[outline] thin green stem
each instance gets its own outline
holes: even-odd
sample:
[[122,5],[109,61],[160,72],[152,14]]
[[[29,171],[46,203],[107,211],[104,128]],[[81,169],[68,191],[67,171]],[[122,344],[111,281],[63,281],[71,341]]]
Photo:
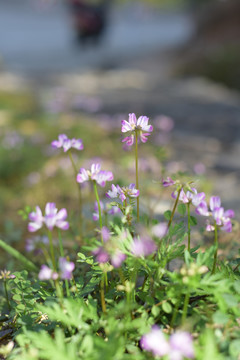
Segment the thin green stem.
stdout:
[[[102,229],[102,219],[101,208],[100,201],[98,193],[96,181],[94,179],[93,184],[96,200],[97,200],[98,208],[99,216],[99,220],[100,232]],[[102,235],[101,233],[101,238],[103,243]]]
[[49,241],[49,245],[51,258],[53,269],[56,272],[57,271],[56,266],[55,256],[54,252],[53,241],[52,237],[52,233],[49,229],[48,233]]
[[214,261],[212,270],[211,274],[214,274],[216,269],[217,258],[218,248],[218,230],[216,222],[215,221],[214,238],[214,242],[216,249],[214,255]]
[[[80,237],[82,237],[83,220],[82,209],[82,195],[81,186],[77,183],[76,183],[77,185],[79,201],[79,211],[80,229]],[[75,174],[75,178],[77,176],[78,172],[77,168],[72,156],[71,150],[68,150],[68,154]]]
[[10,312],[11,308],[8,295],[7,285],[7,281],[4,279],[3,281],[5,294],[6,300],[8,307],[8,308]]
[[137,273],[138,275],[139,264],[136,262],[134,266],[134,267],[131,278],[131,282],[133,285],[132,298],[133,302],[137,301],[135,299],[136,291]]
[[190,294],[188,291],[185,295],[184,301],[184,305],[182,315],[182,325],[183,325],[186,319],[187,315],[187,311],[189,303]]
[[180,304],[181,298],[179,298],[175,306],[172,317],[170,324],[170,327],[173,328],[174,324],[175,323],[178,312],[178,311]]
[[[139,185],[138,170],[138,131],[136,128],[135,133],[135,159],[136,175],[136,189],[140,190],[139,189]],[[139,201],[140,193],[139,196],[137,198],[137,222],[139,222]]]
[[[58,234],[59,244],[59,248],[61,257],[64,257],[64,251],[62,239],[61,232],[59,228],[58,230]],[[69,284],[68,280],[66,278],[65,281],[65,285],[67,297],[70,297]]]
[[191,245],[190,247],[190,242],[191,234],[190,236],[191,232],[190,219],[190,203],[191,202],[187,203],[187,207],[188,219],[188,250],[190,253]]
[[181,187],[178,191],[176,199],[174,204],[173,209],[171,213],[171,217],[170,218],[167,226],[168,228],[169,229],[173,219],[177,206],[179,200],[180,194],[182,188]]
[[106,305],[105,301],[104,288],[104,273],[103,275],[100,282],[100,291],[101,305],[103,313],[106,313]]

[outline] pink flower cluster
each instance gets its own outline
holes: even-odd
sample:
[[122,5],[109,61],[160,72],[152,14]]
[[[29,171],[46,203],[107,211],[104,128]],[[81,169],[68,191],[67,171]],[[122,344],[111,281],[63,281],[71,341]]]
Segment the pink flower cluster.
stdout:
[[91,170],[86,170],[85,168],[81,168],[77,176],[77,182],[81,184],[82,183],[89,181],[94,181],[102,187],[104,187],[106,183],[106,181],[112,181],[114,177],[113,178],[113,173],[110,171],[105,171],[101,170],[101,166],[98,162],[97,164],[92,164],[91,166]]
[[102,229],[102,237],[104,242],[103,246],[101,246],[94,250],[93,253],[96,257],[96,260],[100,263],[105,263],[109,261],[113,266],[113,267],[117,268],[121,266],[122,262],[126,259],[126,255],[117,247],[115,246],[114,242],[111,242],[111,238],[109,229],[108,228],[104,226]]
[[[204,192],[198,193],[196,189],[195,188],[191,188],[191,189],[185,192],[182,188],[180,192],[179,200],[183,202],[184,204],[191,203],[196,207],[200,205],[201,202],[203,202],[206,196]],[[175,191],[172,194],[172,196],[175,200],[177,197],[177,191]]]
[[[209,210],[208,205],[205,199],[206,195],[202,192],[198,194],[196,188],[192,188],[185,193],[182,188],[180,192],[179,200],[186,204],[187,203],[192,203],[196,208],[196,213],[203,216],[211,218],[214,220],[214,225],[211,224],[209,218],[207,221],[206,231],[213,231],[216,225],[226,232],[232,232],[232,224],[231,220],[235,215],[233,210],[231,209],[225,211],[221,204],[221,200],[219,196],[211,196],[209,203]],[[169,177],[168,177],[162,182],[164,187],[168,187],[174,185],[178,183]],[[176,199],[177,197],[177,191],[172,192],[172,197]]]
[[74,139],[69,139],[66,134],[61,134],[58,136],[58,140],[54,140],[51,144],[53,148],[60,148],[62,147],[64,152],[66,152],[70,149],[73,148],[79,150],[83,150],[84,147],[81,139],[77,139],[73,138]]
[[127,198],[131,198],[138,197],[139,195],[139,189],[138,191],[135,187],[135,184],[132,183],[128,186],[130,187],[121,187],[118,185],[114,186],[116,185],[112,184],[111,189],[106,194],[107,197],[110,198],[119,198],[123,203]]
[[124,120],[122,120],[122,127],[121,131],[124,133],[129,132],[130,134],[129,136],[125,137],[121,142],[125,142],[127,146],[132,146],[134,143],[135,138],[137,132],[137,136],[138,134],[140,139],[144,144],[147,141],[148,137],[153,130],[153,126],[148,124],[148,122],[149,118],[145,116],[141,116],[137,119],[135,114],[130,112],[128,121]]
[[141,344],[142,349],[152,352],[153,355],[157,357],[162,357],[168,355],[169,360],[181,360],[185,358],[191,359],[194,358],[194,352],[193,343],[191,335],[187,332],[177,332],[171,335],[168,342],[161,329],[156,325],[154,325],[149,333],[143,335],[140,341],[140,346]]
[[[202,201],[196,209],[196,213],[200,215],[213,218],[215,224],[220,227],[223,231],[227,232],[231,232],[232,231],[232,227],[231,218],[233,218],[235,214],[233,210],[231,209],[225,211],[223,207],[221,205],[221,201],[220,197],[216,196],[212,196],[210,199],[209,203],[210,211],[209,210],[206,201]],[[211,225],[209,221],[208,219],[208,223],[205,230],[209,231],[213,231],[215,227],[215,226]]]
[[53,271],[53,270],[46,265],[42,265],[38,276],[39,280],[43,281],[46,280],[51,280],[49,279],[55,280],[59,278],[63,280],[70,280],[72,277],[72,273],[75,267],[75,264],[72,262],[67,261],[66,258],[62,257],[60,257],[59,260],[59,271],[58,273]]
[[69,224],[66,220],[67,216],[67,210],[64,208],[59,211],[58,210],[55,203],[47,203],[45,209],[45,215],[43,216],[42,212],[39,206],[36,206],[36,210],[34,213],[34,211],[29,214],[29,218],[30,222],[28,225],[28,231],[30,232],[34,232],[38,230],[45,224],[46,226],[49,230],[53,230],[55,226],[63,230],[67,230],[69,228]]

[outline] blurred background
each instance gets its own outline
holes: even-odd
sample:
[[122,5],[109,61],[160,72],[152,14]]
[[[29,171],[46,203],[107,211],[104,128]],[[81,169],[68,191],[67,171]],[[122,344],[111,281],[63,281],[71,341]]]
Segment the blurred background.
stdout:
[[[132,155],[122,149],[120,129],[121,120],[127,118],[129,112],[148,116],[155,129],[155,134],[142,151],[141,167],[147,178],[142,177],[147,189],[145,206],[161,215],[171,204],[164,195],[156,201],[156,190],[162,192],[152,180],[158,181],[165,175],[184,170],[198,182],[198,187],[222,198],[224,207],[234,209],[239,220],[240,174],[240,0],[128,0],[0,0],[0,212],[0,235],[10,243],[21,248],[27,237],[26,226],[17,212],[27,205],[34,207],[38,204],[42,206],[49,200],[73,210],[69,215],[74,217],[75,201],[75,191],[70,164],[64,154],[52,150],[50,144],[61,133],[82,138],[85,145],[84,154],[74,154],[79,166],[86,166],[98,157],[117,173],[116,178],[120,183],[125,181],[124,168],[130,181],[134,181]],[[86,191],[85,197],[90,225],[92,209],[91,193]],[[73,229],[72,236],[77,236]]]

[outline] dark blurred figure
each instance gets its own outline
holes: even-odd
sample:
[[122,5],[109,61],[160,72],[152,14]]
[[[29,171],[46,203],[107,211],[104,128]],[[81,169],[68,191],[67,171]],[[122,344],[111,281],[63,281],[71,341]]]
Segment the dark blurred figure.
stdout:
[[109,0],[104,0],[100,2],[96,3],[92,3],[87,0],[68,0],[70,4],[71,13],[72,13],[73,20],[76,36],[77,41],[83,44],[89,42],[89,40],[96,44],[100,41],[106,28],[107,18],[107,13],[109,5]]

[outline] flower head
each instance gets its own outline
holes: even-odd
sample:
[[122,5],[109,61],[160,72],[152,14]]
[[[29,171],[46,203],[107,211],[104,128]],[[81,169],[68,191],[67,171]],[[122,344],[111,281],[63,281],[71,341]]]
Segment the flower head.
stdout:
[[136,257],[147,256],[151,254],[156,251],[157,247],[155,243],[151,238],[147,237],[134,237],[131,246],[131,251]]
[[75,267],[75,264],[72,262],[67,261],[66,258],[62,257],[59,258],[59,263],[60,277],[61,279],[65,279],[70,280],[72,277],[72,273]]
[[137,119],[135,114],[130,112],[128,121],[124,120],[122,120],[122,127],[121,131],[124,133],[129,132],[129,136],[126,137],[121,141],[124,142],[129,146],[133,145],[136,135],[137,133],[137,137],[139,135],[140,140],[144,143],[147,141],[148,137],[152,131],[153,129],[152,125],[149,125],[148,122],[149,118],[145,116],[141,116]]
[[121,187],[118,185],[114,186],[116,185],[112,184],[111,189],[106,194],[107,197],[110,198],[119,198],[122,202],[126,200],[128,198],[134,198],[139,196],[139,190],[135,188],[135,184],[131,183],[128,187]]
[[96,260],[100,263],[107,263],[109,260],[113,267],[117,268],[121,266],[122,262],[126,259],[126,255],[120,250],[117,241],[116,243],[116,238],[112,238],[109,230],[105,225],[102,229],[101,233],[103,241],[103,245],[100,246],[94,250],[93,249],[93,253],[96,257]]
[[[206,196],[204,192],[198,193],[196,189],[195,188],[191,188],[191,189],[185,192],[183,189],[181,189],[179,199],[181,201],[185,204],[187,203],[191,203],[195,206],[197,207],[202,202],[203,202]],[[177,197],[177,191],[176,191],[172,193],[172,196],[175,200]]]
[[160,328],[156,325],[154,325],[149,333],[143,335],[140,341],[141,348],[148,351],[152,352],[154,356],[163,356],[169,353],[169,345],[163,333]]
[[73,148],[79,150],[83,150],[84,147],[81,139],[77,139],[73,138],[74,139],[69,139],[66,134],[61,134],[58,136],[58,140],[54,140],[51,144],[53,148],[60,148],[62,147],[64,152],[66,152],[70,149]]
[[66,220],[67,216],[67,210],[64,208],[59,211],[58,210],[55,203],[47,203],[45,209],[45,216],[42,215],[42,213],[41,209],[37,206],[36,207],[36,211],[29,214],[30,224],[29,222],[28,229],[30,232],[34,232],[38,230],[45,224],[49,230],[53,230],[55,226],[63,230],[67,230],[69,228],[69,224]]
[[38,275],[39,280],[43,281],[46,280],[51,280],[49,279],[56,280],[58,278],[58,274],[55,272],[50,268],[46,265],[42,265],[40,271]]
[[172,178],[168,177],[164,180],[163,178],[162,183],[164,187],[168,187],[174,185],[176,183]]
[[3,279],[5,281],[9,279],[14,279],[16,277],[13,273],[12,275],[10,271],[5,269],[6,270],[1,270],[0,273],[0,279]]
[[[223,231],[227,232],[231,232],[232,230],[232,225],[231,218],[235,217],[234,210],[230,209],[226,211],[224,209],[221,205],[221,201],[220,197],[216,196],[212,196],[210,199],[209,204],[210,210],[209,212],[207,202],[203,201],[197,206],[196,211],[197,214],[213,218],[216,225],[220,227]],[[215,226],[211,225],[211,224],[208,218],[206,229],[208,231],[213,231],[215,227]]]
[[181,331],[183,332],[177,332],[171,335],[169,340],[170,346],[170,352],[169,356],[170,360],[181,360],[186,357],[187,358],[194,358],[194,351],[192,337],[188,332]]
[[83,183],[89,181],[95,181],[102,187],[104,187],[106,183],[106,181],[112,181],[113,179],[113,175],[111,171],[105,171],[101,170],[101,166],[98,162],[97,164],[92,164],[91,166],[91,170],[86,170],[85,168],[81,168],[77,176],[77,182],[79,183]]

